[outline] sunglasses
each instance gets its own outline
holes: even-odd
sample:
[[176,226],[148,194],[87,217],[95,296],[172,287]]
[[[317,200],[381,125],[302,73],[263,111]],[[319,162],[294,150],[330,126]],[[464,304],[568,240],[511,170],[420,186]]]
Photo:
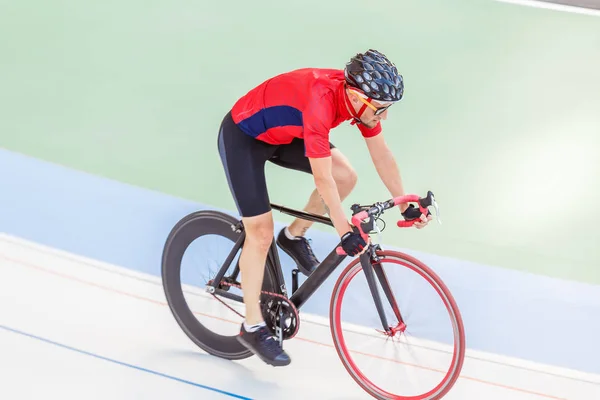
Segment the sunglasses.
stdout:
[[393,104],[389,104],[385,106],[381,107],[376,107],[367,100],[363,98],[363,94],[362,93],[352,89],[349,90],[354,93],[355,93],[360,100],[366,105],[373,110],[374,110],[374,115],[379,115],[386,111]]

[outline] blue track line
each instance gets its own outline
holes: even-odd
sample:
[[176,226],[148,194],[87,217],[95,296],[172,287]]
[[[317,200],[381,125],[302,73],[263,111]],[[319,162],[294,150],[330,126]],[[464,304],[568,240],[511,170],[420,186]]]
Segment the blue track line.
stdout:
[[156,375],[169,379],[183,383],[229,396],[237,399],[252,400],[251,398],[228,392],[219,389],[193,382],[155,371],[109,358],[65,345],[60,343],[15,329],[6,326],[0,325],[1,329],[25,336],[35,339],[60,347],[73,351],[97,358],[117,364]]

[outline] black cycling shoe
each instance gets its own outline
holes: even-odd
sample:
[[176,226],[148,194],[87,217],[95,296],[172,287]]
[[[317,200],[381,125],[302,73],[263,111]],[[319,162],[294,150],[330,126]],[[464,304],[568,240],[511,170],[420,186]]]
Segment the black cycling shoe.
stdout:
[[285,366],[290,364],[291,360],[287,354],[280,346],[278,341],[265,326],[261,327],[256,332],[247,332],[242,322],[239,336],[237,336],[238,341],[251,351],[267,364],[274,366]]
[[285,228],[283,228],[279,234],[276,241],[279,247],[295,261],[300,272],[307,276],[311,274],[320,263],[313,252],[308,240],[303,237],[296,237],[296,239],[289,239],[285,234]]

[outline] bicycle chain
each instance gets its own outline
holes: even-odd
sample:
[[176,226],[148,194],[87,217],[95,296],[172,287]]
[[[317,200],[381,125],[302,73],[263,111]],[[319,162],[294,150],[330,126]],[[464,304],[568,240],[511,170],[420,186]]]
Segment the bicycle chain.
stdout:
[[[297,309],[294,304],[290,301],[288,297],[277,293],[261,290],[260,293],[269,295],[275,297],[280,298],[292,309],[296,319],[296,328],[292,335],[290,335],[288,339],[293,338],[297,333],[299,329],[300,324],[300,320],[299,313]],[[246,317],[240,313],[227,304],[214,293],[211,293],[212,296],[232,311],[242,318]],[[243,290],[240,285],[227,282],[221,281],[221,284],[237,288]],[[208,283],[211,284],[212,280]]]

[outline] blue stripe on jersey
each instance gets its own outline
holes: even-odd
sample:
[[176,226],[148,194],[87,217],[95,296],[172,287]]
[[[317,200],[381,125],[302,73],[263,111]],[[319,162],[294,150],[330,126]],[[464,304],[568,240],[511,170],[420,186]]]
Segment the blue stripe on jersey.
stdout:
[[289,106],[271,106],[263,109],[238,123],[239,126],[243,131],[251,136],[256,137],[270,129],[275,127],[288,126],[303,126],[302,112],[297,108]]

